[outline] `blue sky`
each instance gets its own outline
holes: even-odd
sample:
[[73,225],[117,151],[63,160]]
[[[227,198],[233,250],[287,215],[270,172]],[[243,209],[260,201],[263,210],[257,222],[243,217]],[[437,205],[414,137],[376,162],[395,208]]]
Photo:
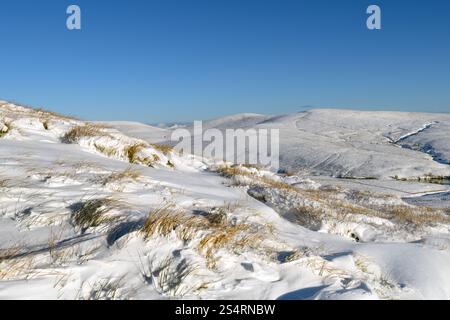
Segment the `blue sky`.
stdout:
[[[294,1],[272,0],[53,0],[5,0],[0,2],[0,97],[88,119],[120,120],[136,120],[150,123],[203,119],[241,112],[286,113],[300,111],[302,106],[436,112],[450,112],[450,0],[419,1],[301,0]],[[82,12],[82,31],[66,30],[66,7],[71,4],[80,5]],[[382,8],[382,31],[371,31],[366,28],[366,8],[372,3]]]

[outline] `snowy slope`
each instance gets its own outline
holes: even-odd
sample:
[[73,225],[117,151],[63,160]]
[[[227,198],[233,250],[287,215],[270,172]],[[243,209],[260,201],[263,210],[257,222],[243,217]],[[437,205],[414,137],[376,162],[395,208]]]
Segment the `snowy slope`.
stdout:
[[[398,197],[330,188],[300,177],[282,177],[267,171],[241,168],[242,172],[230,178],[220,176],[220,170],[207,160],[203,162],[153,146],[152,136],[140,135],[154,128],[119,124],[124,131],[100,127],[68,142],[67,134],[75,128],[91,125],[85,122],[0,102],[0,273],[0,299],[166,299],[170,298],[219,299],[450,299],[450,247],[449,224],[441,212],[429,212],[407,205]],[[222,125],[236,125],[245,119],[246,125],[270,126],[282,123],[285,129],[301,132],[297,126],[304,114],[275,119],[264,116],[249,116],[231,119]],[[292,218],[292,211],[300,206],[321,214],[321,222],[312,226]],[[416,128],[415,124],[391,135],[398,138]],[[131,158],[127,147],[145,145]],[[322,139],[332,145],[329,129]],[[122,132],[136,130],[132,138]],[[172,227],[169,219],[177,219]]]
[[[274,128],[280,130],[280,143],[281,167],[290,171],[300,171],[307,174],[357,178],[390,178],[396,176],[403,178],[413,178],[422,177],[430,173],[436,176],[450,176],[449,155],[449,143],[446,138],[450,135],[450,114],[439,114],[388,112],[375,112],[328,109],[316,109],[289,115],[273,116],[254,114],[240,114],[202,122],[204,130],[214,128],[223,130],[239,128],[250,129]],[[138,136],[145,139],[146,134],[152,137],[154,129],[121,127],[116,127],[126,133],[133,135],[138,130]]]
[[437,121],[428,128],[418,134],[412,135],[403,139],[400,143],[403,147],[407,147],[412,149],[430,154],[434,159],[436,161],[445,164],[450,164],[450,145],[449,141],[450,125],[449,121]]
[[150,141],[154,143],[169,140],[171,132],[169,130],[148,125],[137,122],[127,121],[110,121],[108,122],[100,122],[123,132],[132,137],[145,140]]

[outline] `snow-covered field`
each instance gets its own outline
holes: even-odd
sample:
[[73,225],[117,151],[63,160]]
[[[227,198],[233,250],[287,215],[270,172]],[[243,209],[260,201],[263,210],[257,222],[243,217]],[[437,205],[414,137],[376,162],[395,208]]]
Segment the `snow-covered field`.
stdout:
[[[281,167],[289,171],[289,175],[278,174],[262,168],[239,166],[177,154],[168,146],[171,130],[128,122],[97,124],[0,102],[0,299],[365,299],[450,299],[450,226],[448,206],[443,205],[438,195],[450,191],[450,186],[400,180],[427,176],[450,176],[448,159],[450,115],[318,110],[278,117],[249,114],[228,117],[207,122],[205,127],[230,128],[280,128]],[[404,199],[433,194],[432,208],[407,203]]]

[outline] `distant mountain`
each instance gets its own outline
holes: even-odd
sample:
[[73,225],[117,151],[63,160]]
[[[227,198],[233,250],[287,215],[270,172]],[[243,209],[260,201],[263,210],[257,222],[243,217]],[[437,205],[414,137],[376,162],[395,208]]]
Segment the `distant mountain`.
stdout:
[[[427,174],[450,176],[450,143],[448,138],[450,134],[450,114],[364,111],[333,109],[314,109],[293,114],[274,116],[250,113],[232,115],[203,122],[203,129],[214,128],[222,130],[229,128],[280,129],[280,162],[282,168],[292,171],[301,171],[308,174],[364,178],[387,178],[396,176],[407,178],[419,177]],[[140,138],[162,140],[166,136],[170,140],[170,130],[162,131],[157,128],[138,125],[113,125],[118,129]]]

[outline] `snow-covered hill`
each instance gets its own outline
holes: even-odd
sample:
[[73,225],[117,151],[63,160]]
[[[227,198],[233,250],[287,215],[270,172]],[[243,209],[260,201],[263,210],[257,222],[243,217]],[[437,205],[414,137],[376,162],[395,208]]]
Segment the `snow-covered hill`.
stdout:
[[[404,178],[422,177],[430,173],[437,176],[450,176],[449,156],[448,152],[449,144],[447,137],[450,136],[450,114],[437,114],[390,112],[368,112],[348,110],[324,109],[317,109],[288,115],[270,116],[251,114],[241,114],[203,122],[204,128],[231,129],[235,128],[254,129],[271,128],[280,130],[280,158],[281,167],[289,171],[313,174],[354,178],[387,178],[396,176]],[[417,148],[401,148],[407,144],[414,145]]]
[[138,122],[126,121],[111,121],[107,122],[100,122],[108,126],[116,129],[127,134],[128,136],[153,142],[162,142],[166,141],[170,138],[171,132],[170,130],[144,124]]
[[[316,181],[300,176],[283,176],[266,170],[215,162],[181,155],[162,143],[169,131],[132,123],[111,123],[105,126],[0,101],[0,299],[166,299],[170,298],[217,299],[406,299],[450,298],[450,244],[448,211],[411,206],[394,193],[367,192]],[[318,110],[288,116],[272,117],[247,114],[209,122],[214,126],[279,127],[283,134],[292,134],[293,144],[282,138],[283,164],[304,170],[357,175],[391,175],[398,171],[411,174],[425,172],[446,172],[446,167],[420,152],[401,148],[388,142],[408,139],[410,134],[435,121],[447,121],[447,116],[422,115],[384,114],[376,121],[371,114]],[[331,153],[340,153],[336,160],[322,161]],[[395,154],[378,169],[384,151],[386,157]],[[409,159],[402,167],[400,159]]]

